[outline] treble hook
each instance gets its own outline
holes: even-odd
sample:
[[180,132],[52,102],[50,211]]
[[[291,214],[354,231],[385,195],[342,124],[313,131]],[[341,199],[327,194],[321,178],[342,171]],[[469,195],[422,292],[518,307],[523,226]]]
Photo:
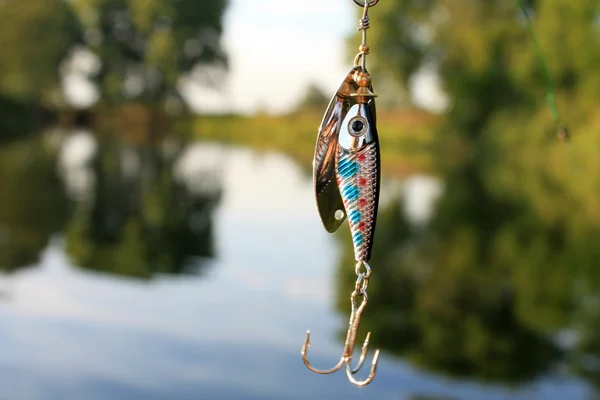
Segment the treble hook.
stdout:
[[380,350],[376,350],[368,377],[363,381],[358,381],[353,377],[362,367],[366,359],[370,335],[369,331],[364,342],[359,360],[355,368],[352,368],[351,364],[361,315],[367,303],[368,299],[366,293],[362,293],[363,299],[360,306],[357,309],[356,302],[356,296],[358,292],[354,291],[351,297],[352,309],[349,321],[349,326],[346,337],[343,353],[337,365],[328,370],[319,370],[313,367],[309,362],[307,356],[307,350],[310,345],[310,331],[308,331],[305,340],[301,353],[304,364],[312,371],[319,374],[331,374],[341,369],[345,365],[348,378],[352,383],[358,386],[366,386],[374,379],[376,372]]

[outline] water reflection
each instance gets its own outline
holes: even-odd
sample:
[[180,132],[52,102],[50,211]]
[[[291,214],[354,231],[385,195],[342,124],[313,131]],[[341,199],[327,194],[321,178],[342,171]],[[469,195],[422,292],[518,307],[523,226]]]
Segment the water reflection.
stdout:
[[[467,164],[448,173],[444,181],[445,191],[435,204],[433,218],[424,226],[406,215],[406,199],[401,197],[381,210],[372,261],[373,273],[369,289],[369,311],[363,315],[364,329],[373,331],[372,344],[399,356],[422,368],[457,377],[512,384],[526,384],[542,376],[568,370],[575,359],[577,371],[595,382],[598,376],[598,348],[595,331],[597,325],[598,285],[592,266],[598,251],[596,245],[582,246],[567,227],[544,223],[526,202],[509,200],[491,189],[475,166]],[[338,268],[338,309],[347,313],[347,290],[354,281],[350,246],[346,231],[340,238],[345,250]]]
[[[311,184],[299,166],[280,154],[259,155],[250,150],[195,144],[155,148],[151,151],[111,140],[101,141],[81,131],[64,140],[60,172],[67,190],[62,190],[52,163],[36,170],[49,181],[36,181],[35,195],[47,199],[67,191],[76,199],[66,216],[47,235],[34,268],[15,273],[10,283],[15,298],[0,306],[0,383],[10,398],[47,399],[207,398],[270,399],[340,398],[349,399],[447,398],[476,399],[586,398],[590,391],[580,380],[562,375],[560,381],[546,372],[557,347],[550,341],[535,342],[544,335],[525,324],[511,301],[501,301],[498,274],[487,275],[465,262],[435,264],[429,249],[437,250],[431,231],[441,211],[428,220],[424,210],[405,216],[403,202],[425,187],[414,183],[407,186],[405,200],[386,200],[379,227],[370,302],[363,323],[374,332],[373,339],[384,351],[377,379],[366,391],[355,390],[342,375],[323,377],[312,374],[302,364],[299,353],[306,327],[315,327],[314,363],[325,364],[339,355],[341,343],[335,333],[346,326],[349,284],[337,281],[351,279],[352,269],[345,264],[333,275],[336,260],[350,254],[323,230],[316,214]],[[531,382],[515,391],[501,384],[483,385],[477,381],[487,379]],[[413,363],[434,371],[459,375],[454,381],[413,367]],[[345,315],[337,317],[330,306],[338,295]],[[49,140],[26,142],[38,151]],[[451,191],[446,190],[439,201],[439,210]],[[191,268],[204,274],[180,275]],[[586,351],[594,352],[592,334]],[[22,185],[11,193],[20,194],[28,186]],[[151,282],[123,277],[153,278]],[[159,259],[154,252],[160,251],[167,257]],[[476,361],[481,372],[469,367]],[[31,213],[38,204],[30,200]],[[591,324],[581,332],[593,332]],[[183,223],[200,220],[208,224]],[[434,183],[431,194],[440,191]],[[193,215],[210,216],[206,221]]]
[[[212,168],[196,171],[186,182],[176,176],[176,163],[185,149],[184,145],[164,143],[160,146],[138,146],[122,142],[110,136],[100,136],[95,146],[85,143],[85,133],[79,133],[75,139],[88,148],[95,147],[87,159],[83,159],[65,171],[65,179],[70,182],[74,197],[78,199],[65,231],[67,252],[78,266],[119,275],[144,278],[152,277],[156,273],[180,274],[200,271],[215,254],[213,233],[214,225],[213,213],[222,196],[217,169]],[[77,176],[83,180],[77,187]]]
[[7,273],[38,263],[41,251],[47,246],[50,236],[61,229],[66,220],[67,213],[66,202],[67,198],[62,185],[56,173],[56,155],[45,138],[39,136],[31,138],[6,142],[0,148],[0,220],[0,270]]

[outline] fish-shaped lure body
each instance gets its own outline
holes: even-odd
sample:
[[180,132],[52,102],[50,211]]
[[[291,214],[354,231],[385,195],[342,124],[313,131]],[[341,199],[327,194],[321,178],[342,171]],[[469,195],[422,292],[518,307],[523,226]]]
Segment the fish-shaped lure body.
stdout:
[[313,173],[317,204],[323,225],[328,232],[335,232],[347,216],[352,234],[356,261],[366,261],[370,259],[378,205],[380,178],[379,146],[375,121],[375,104],[370,83],[360,79],[367,75],[358,66],[351,70],[331,101],[320,126],[313,164]]
[[375,121],[368,103],[359,103],[352,106],[345,117],[340,130],[336,160],[336,177],[351,232],[356,260],[365,262],[370,260],[377,214],[380,184],[380,151]]

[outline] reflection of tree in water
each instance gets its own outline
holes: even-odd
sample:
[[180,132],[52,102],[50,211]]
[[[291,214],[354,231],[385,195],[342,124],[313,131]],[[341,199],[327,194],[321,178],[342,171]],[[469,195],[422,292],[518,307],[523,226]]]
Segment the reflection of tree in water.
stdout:
[[[566,353],[553,338],[564,329],[573,328],[577,308],[598,285],[591,267],[599,254],[597,240],[587,240],[589,247],[581,246],[576,235],[563,226],[546,224],[524,203],[510,202],[493,195],[477,170],[467,165],[456,169],[448,175],[445,185],[447,190],[438,203],[435,215],[425,230],[417,229],[407,222],[401,211],[402,202],[395,202],[380,212],[372,261],[373,273],[369,290],[369,306],[363,317],[363,329],[373,331],[373,345],[402,356],[422,367],[458,376],[484,380],[518,383],[528,381],[545,372],[576,350]],[[344,257],[339,267],[340,279],[338,293],[340,310],[348,312],[348,291],[354,279],[349,238],[344,234]],[[599,319],[597,312],[585,319],[581,347],[596,354],[592,365],[597,365],[600,346],[596,334]],[[598,379],[600,368],[586,369]],[[590,230],[589,235],[598,239]]]
[[596,389],[600,388],[600,338],[598,333],[600,330],[600,304],[597,293],[593,296],[589,296],[582,299],[582,306],[575,319],[575,328],[571,333],[571,340],[575,339],[575,349],[569,360],[573,370],[587,379],[593,384]]
[[90,200],[79,204],[67,230],[67,250],[78,265],[87,268],[127,276],[147,278],[156,273],[177,274],[196,271],[204,265],[203,259],[214,257],[213,219],[212,214],[220,199],[220,187],[215,187],[213,174],[208,170],[204,176],[197,176],[198,182],[206,182],[198,191],[191,188],[174,176],[173,167],[177,154],[169,155],[155,147],[128,147],[114,140],[104,138],[100,140],[97,153],[92,163],[95,181]]
[[46,144],[41,135],[4,144],[0,149],[0,271],[11,272],[37,262],[41,253],[46,246],[52,234],[61,230],[66,218],[66,196],[56,172],[56,157]]

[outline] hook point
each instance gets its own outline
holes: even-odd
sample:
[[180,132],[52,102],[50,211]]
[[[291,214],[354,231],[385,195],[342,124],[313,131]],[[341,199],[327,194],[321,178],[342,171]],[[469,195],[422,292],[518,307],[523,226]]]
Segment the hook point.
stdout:
[[310,330],[307,330],[304,343],[302,347],[301,354],[303,356],[305,356],[307,348],[310,347]]

